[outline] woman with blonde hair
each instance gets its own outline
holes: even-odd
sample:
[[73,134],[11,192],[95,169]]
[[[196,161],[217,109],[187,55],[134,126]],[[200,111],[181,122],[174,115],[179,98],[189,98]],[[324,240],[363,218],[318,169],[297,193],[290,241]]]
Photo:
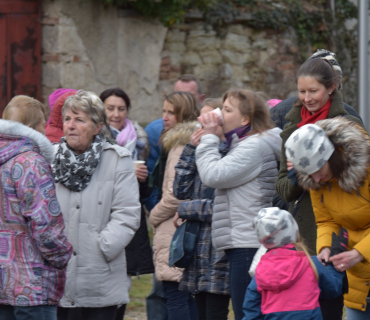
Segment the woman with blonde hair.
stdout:
[[225,250],[230,262],[230,292],[236,319],[240,320],[244,317],[242,307],[246,289],[251,280],[248,271],[259,244],[252,226],[252,222],[258,211],[271,205],[275,191],[275,182],[278,174],[277,163],[280,159],[280,149],[281,141],[279,134],[281,130],[273,127],[265,101],[256,93],[250,90],[237,89],[228,91],[223,97],[223,107],[222,112],[223,122],[222,127],[226,140],[226,144],[229,150],[224,158],[219,152],[220,139],[217,135],[217,129],[222,121],[213,113],[207,113],[198,118],[204,129],[204,134],[199,145],[196,150],[196,163],[202,182],[209,187],[217,189],[213,207],[212,230],[212,242],[216,250]]
[[175,167],[178,162],[185,145],[189,142],[192,134],[196,129],[196,120],[199,113],[194,98],[190,93],[184,92],[175,92],[165,97],[163,108],[163,119],[165,128],[161,136],[161,149],[160,156],[151,177],[151,184],[158,187],[160,200],[150,213],[149,220],[154,228],[153,246],[155,271],[156,279],[163,282],[164,294],[167,301],[167,308],[169,320],[192,320],[197,319],[197,315],[194,300],[190,293],[177,290],[182,276],[183,270],[176,267],[171,267],[168,265],[170,244],[175,230],[172,220],[176,213],[179,205],[182,201],[176,199],[173,193],[173,184],[175,176]]
[[44,318],[56,320],[57,316],[57,306],[63,294],[65,282],[67,264],[72,254],[72,247],[64,231],[64,223],[60,205],[57,199],[53,175],[50,166],[54,158],[53,146],[44,135],[45,116],[43,105],[37,100],[27,96],[15,96],[4,110],[3,118],[0,122],[0,221],[1,265],[0,308],[0,318],[18,320],[25,319],[36,320]]

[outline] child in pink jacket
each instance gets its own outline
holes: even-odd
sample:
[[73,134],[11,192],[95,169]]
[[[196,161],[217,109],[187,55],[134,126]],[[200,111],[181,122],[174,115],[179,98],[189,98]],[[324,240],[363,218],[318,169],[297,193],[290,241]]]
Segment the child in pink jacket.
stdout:
[[243,306],[244,316],[243,320],[264,319],[268,320],[301,319],[307,320],[312,319],[319,320],[323,319],[319,304],[319,298],[334,298],[339,296],[342,292],[344,273],[339,272],[331,265],[325,266],[314,257],[309,256],[304,245],[300,240],[297,223],[289,212],[274,207],[260,210],[253,223],[259,242],[269,249],[261,259],[256,269],[255,275],[247,289]]

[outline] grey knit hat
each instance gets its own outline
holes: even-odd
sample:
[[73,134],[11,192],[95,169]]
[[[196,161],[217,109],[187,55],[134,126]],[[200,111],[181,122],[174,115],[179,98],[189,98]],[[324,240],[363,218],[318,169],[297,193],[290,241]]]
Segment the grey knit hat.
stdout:
[[293,243],[297,242],[298,236],[298,226],[292,215],[288,212],[277,207],[271,207],[260,210],[258,214],[254,219],[253,226],[256,231],[259,242],[264,245],[267,249],[271,249],[281,247]]
[[322,128],[314,124],[307,124],[295,131],[288,139],[285,144],[286,151],[285,152],[286,156],[292,163],[295,170],[305,175],[309,175],[319,171],[331,156],[334,151],[334,146],[327,136]]
[[307,60],[316,59],[320,59],[327,60],[332,65],[334,70],[336,70],[337,74],[341,77],[342,77],[342,70],[338,62],[335,58],[336,54],[327,50],[323,49],[319,49]]

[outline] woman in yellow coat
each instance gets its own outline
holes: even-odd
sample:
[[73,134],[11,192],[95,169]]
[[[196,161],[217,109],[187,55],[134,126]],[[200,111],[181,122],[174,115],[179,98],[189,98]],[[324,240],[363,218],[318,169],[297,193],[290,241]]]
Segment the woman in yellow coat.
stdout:
[[[341,117],[319,121],[314,124],[305,125],[293,133],[285,144],[287,158],[291,161],[298,178],[298,182],[304,189],[309,190],[314,211],[317,227],[317,252],[320,261],[332,263],[338,271],[347,271],[349,286],[349,292],[344,296],[348,320],[370,319],[370,299],[369,295],[370,273],[370,151],[370,139],[367,133],[358,125]],[[347,229],[349,238],[347,251],[334,256],[330,256],[330,250],[333,232],[337,234],[342,226]]]

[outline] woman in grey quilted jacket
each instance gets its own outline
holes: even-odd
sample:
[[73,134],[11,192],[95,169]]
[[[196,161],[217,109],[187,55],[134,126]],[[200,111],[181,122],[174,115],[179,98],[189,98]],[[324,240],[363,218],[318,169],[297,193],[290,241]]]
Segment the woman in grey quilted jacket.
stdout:
[[218,149],[220,141],[215,132],[221,121],[214,113],[203,114],[199,119],[204,129],[204,135],[196,151],[196,163],[202,182],[209,187],[216,189],[216,196],[214,202],[212,224],[212,242],[216,250],[225,250],[230,262],[230,291],[236,320],[244,318],[242,309],[244,296],[251,279],[248,273],[251,262],[259,244],[252,226],[253,219],[261,209],[270,206],[275,192],[275,184],[278,172],[277,163],[280,159],[281,139],[279,135],[281,130],[273,127],[266,104],[262,97],[253,91],[240,89],[227,92],[223,97],[223,107],[222,111],[223,121],[223,130],[229,151],[223,159]]

